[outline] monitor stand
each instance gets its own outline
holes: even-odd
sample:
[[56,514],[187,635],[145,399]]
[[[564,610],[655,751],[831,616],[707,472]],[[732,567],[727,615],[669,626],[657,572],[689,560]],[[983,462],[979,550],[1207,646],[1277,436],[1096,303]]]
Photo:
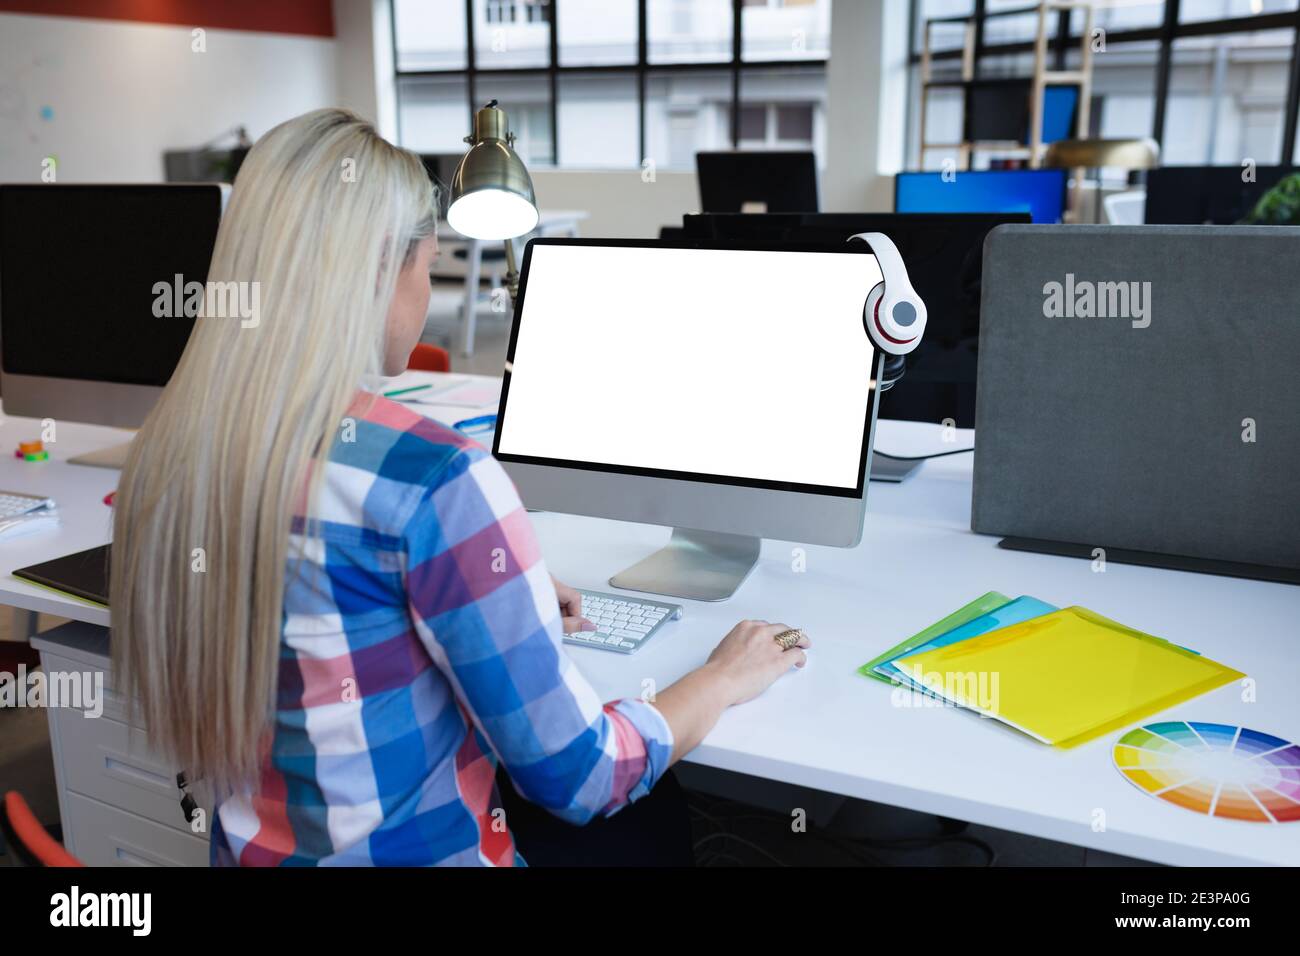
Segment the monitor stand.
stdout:
[[870,480],[883,482],[900,483],[912,475],[924,462],[925,458],[899,458],[877,451],[873,451],[870,472]]
[[722,601],[732,596],[753,569],[759,558],[761,538],[674,528],[668,544],[645,559],[611,577],[609,583],[617,588],[702,601]]
[[67,463],[80,465],[116,469],[120,470],[124,468],[131,444],[129,441],[124,443],[69,458]]

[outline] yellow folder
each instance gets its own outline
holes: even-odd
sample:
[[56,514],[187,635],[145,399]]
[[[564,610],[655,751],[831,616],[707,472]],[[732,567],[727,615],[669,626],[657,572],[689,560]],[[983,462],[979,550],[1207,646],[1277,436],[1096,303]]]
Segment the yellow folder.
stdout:
[[1002,721],[1046,743],[1068,748],[1129,724],[1246,675],[1172,643],[1117,623],[1077,605],[958,643],[897,660],[896,665],[948,700]]

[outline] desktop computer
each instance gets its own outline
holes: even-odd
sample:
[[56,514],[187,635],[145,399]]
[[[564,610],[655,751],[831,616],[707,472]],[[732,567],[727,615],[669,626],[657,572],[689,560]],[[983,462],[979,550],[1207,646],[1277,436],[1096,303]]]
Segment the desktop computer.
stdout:
[[883,355],[864,331],[864,304],[885,273],[866,242],[839,242],[829,246],[561,239],[534,239],[526,248],[493,450],[530,508],[672,526],[669,546],[611,579],[615,587],[702,600],[723,600],[735,591],[756,562],[762,537],[852,548],[860,540]]
[[696,161],[702,211],[708,213],[747,212],[818,212],[818,200],[815,157],[811,151],[728,151],[724,152],[697,152]]
[[172,150],[164,152],[164,178],[167,183],[233,183],[250,150],[249,146],[239,146],[226,150],[209,149],[185,150]]
[[440,193],[440,200],[444,207],[443,214],[453,175],[464,155],[463,153],[450,153],[448,154],[420,154],[420,158],[430,178],[439,189]]
[[[879,418],[940,423],[951,419],[957,428],[974,428],[983,245],[989,231],[1001,224],[1030,222],[1028,213],[951,214],[821,213],[817,214],[744,214],[690,215],[683,217],[682,234],[693,239],[831,245],[859,232],[882,232],[895,241],[914,287],[927,306],[929,321],[923,342],[906,357],[906,375],[899,384],[881,393]],[[885,460],[875,459],[872,479],[892,480],[898,473],[877,474]]]
[[[1029,145],[1032,122],[1032,81],[1028,78],[987,78],[970,81],[964,87],[964,140],[969,141],[1000,141]],[[1079,87],[1073,83],[1045,86],[1043,94],[1043,113],[1041,123],[1041,142],[1048,143],[1070,138],[1073,134],[1079,98]]]
[[[0,185],[0,389],[7,414],[138,428],[167,383],[189,339],[195,319],[182,314],[156,315],[156,283],[205,283],[228,187],[213,185],[40,185]],[[119,459],[111,455],[95,463],[113,465]]]
[[1060,223],[1066,206],[1067,171],[1062,169],[1004,170],[957,171],[951,174],[937,171],[897,173],[895,180],[895,213],[1029,213],[1034,224]]
[[1208,224],[1229,225],[1237,223],[1249,214],[1263,195],[1285,177],[1297,170],[1291,166],[1262,166],[1254,168],[1254,178],[1249,183],[1243,179],[1244,169],[1240,166],[1167,166],[1150,170],[1147,174],[1145,212],[1145,224]]

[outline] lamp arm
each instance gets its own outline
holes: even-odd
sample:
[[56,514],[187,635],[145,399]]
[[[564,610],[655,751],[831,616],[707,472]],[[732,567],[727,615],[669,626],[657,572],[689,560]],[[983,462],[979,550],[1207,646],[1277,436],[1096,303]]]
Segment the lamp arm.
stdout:
[[513,243],[513,239],[509,238],[504,240],[507,269],[505,278],[506,288],[513,307],[518,291],[520,278],[517,267]]

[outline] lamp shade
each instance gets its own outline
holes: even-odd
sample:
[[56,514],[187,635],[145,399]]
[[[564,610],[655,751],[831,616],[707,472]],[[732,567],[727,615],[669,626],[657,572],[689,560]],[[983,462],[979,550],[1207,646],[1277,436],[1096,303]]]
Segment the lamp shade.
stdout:
[[1116,139],[1060,140],[1049,145],[1043,164],[1050,168],[1096,168],[1113,167],[1132,170],[1141,170],[1153,168],[1159,165],[1160,148],[1156,141],[1149,139]]
[[476,114],[473,135],[466,140],[472,145],[460,162],[452,178],[447,219],[450,226],[462,235],[481,240],[506,240],[525,234],[535,229],[539,217],[531,178],[523,162],[513,149],[514,136],[507,129],[506,116],[494,100]]

